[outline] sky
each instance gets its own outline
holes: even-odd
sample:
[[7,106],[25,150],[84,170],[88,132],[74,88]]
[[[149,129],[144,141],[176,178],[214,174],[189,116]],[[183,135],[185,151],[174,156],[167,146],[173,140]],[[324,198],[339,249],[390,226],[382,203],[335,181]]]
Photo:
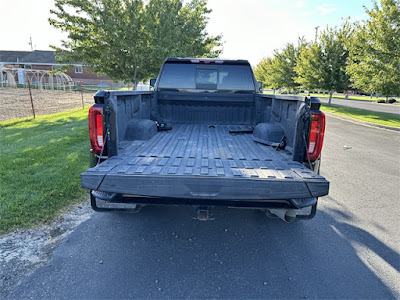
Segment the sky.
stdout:
[[[286,43],[297,43],[298,37],[303,36],[309,41],[313,40],[315,36],[315,27],[320,26],[319,31],[328,25],[333,26],[340,25],[345,18],[349,17],[353,20],[361,20],[367,18],[363,7],[372,8],[372,0],[208,0],[208,6],[213,12],[209,15],[208,34],[214,35],[223,34],[224,50],[221,57],[228,59],[248,59],[254,66],[264,57],[272,56],[275,49],[282,49]],[[31,36],[35,50],[50,50],[50,45],[60,46],[60,40],[66,38],[66,34],[51,27],[48,22],[50,15],[50,9],[54,7],[53,0],[0,0],[0,16],[1,23],[0,50],[23,50],[27,51],[31,49],[29,43]]]

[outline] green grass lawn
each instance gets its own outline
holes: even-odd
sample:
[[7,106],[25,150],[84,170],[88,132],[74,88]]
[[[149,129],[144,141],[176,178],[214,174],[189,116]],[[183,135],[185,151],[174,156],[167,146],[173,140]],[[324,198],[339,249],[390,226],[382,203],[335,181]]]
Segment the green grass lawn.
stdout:
[[361,120],[377,124],[395,127],[400,127],[400,116],[384,113],[379,112],[375,112],[367,110],[346,107],[334,105],[329,106],[323,103],[320,110],[341,115]]
[[89,146],[87,109],[78,109],[51,115],[39,116],[35,119],[31,118],[0,122],[0,218],[0,234],[22,227],[27,227],[51,220],[61,209],[75,202],[82,201],[85,190],[80,187],[80,175],[89,165]]

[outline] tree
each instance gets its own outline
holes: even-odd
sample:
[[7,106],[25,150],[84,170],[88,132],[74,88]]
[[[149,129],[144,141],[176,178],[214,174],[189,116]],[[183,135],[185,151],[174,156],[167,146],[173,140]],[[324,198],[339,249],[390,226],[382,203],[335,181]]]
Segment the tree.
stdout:
[[297,82],[295,82],[295,78],[297,74],[295,70],[296,63],[300,50],[304,45],[304,40],[300,39],[298,47],[291,43],[286,44],[286,46],[280,51],[275,50],[275,53],[271,68],[272,69],[271,80],[276,86],[283,87],[287,88],[289,93],[297,87],[299,86]]
[[295,89],[298,85],[295,81],[297,74],[294,69],[296,65],[297,59],[299,54],[303,48],[306,44],[304,38],[300,38],[297,48],[294,44],[289,43],[281,50],[274,50],[274,58],[266,58],[261,61],[256,68],[255,72],[259,79],[264,82],[265,86],[275,89],[284,87],[288,89],[289,93]]
[[349,62],[347,69],[354,87],[372,93],[380,93],[387,97],[393,95],[400,95],[400,5],[398,1],[394,0],[381,0],[381,9],[375,1],[372,10],[365,9],[369,17],[368,20],[362,23],[356,23],[354,32],[346,41],[346,45],[349,49]]
[[306,48],[303,49],[299,56],[295,70],[297,73],[296,82],[308,89],[314,89],[318,88],[328,90],[329,92],[329,103],[330,105],[333,92],[336,91],[347,90],[350,83],[346,68],[348,53],[344,45],[344,37],[349,34],[348,28],[344,26],[343,28],[339,29],[326,28],[321,35],[319,41],[315,42]]
[[152,0],[146,7],[146,28],[147,40],[149,44],[148,51],[148,67],[153,77],[158,74],[161,64],[166,57],[218,57],[221,52],[220,48],[221,42],[220,43],[221,36],[213,37],[209,37],[206,31],[206,27],[208,20],[207,15],[212,11],[206,8],[206,1],[202,0],[194,0],[183,7],[182,0]]
[[267,88],[276,89],[280,87],[273,81],[271,77],[272,71],[273,58],[267,57],[260,61],[259,63],[254,70],[254,73],[257,80],[263,82],[263,86]]
[[150,0],[145,3],[141,0],[55,0],[56,9],[50,11],[55,17],[48,19],[51,25],[68,33],[68,39],[62,41],[62,47],[52,47],[58,53],[57,58],[62,63],[80,62],[89,66],[97,73],[108,75],[112,79],[127,82],[134,82],[135,86],[140,81],[156,76],[163,61],[170,56],[216,56],[220,55],[221,36],[209,36],[206,30],[208,20],[207,15],[211,12],[206,7],[206,0],[192,0],[184,5],[182,0]]

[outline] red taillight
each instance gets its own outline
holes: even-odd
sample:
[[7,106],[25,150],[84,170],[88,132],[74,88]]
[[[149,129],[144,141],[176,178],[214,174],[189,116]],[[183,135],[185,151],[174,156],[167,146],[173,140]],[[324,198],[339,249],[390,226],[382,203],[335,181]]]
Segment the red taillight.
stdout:
[[320,156],[322,148],[324,138],[325,126],[325,114],[319,111],[317,112],[312,112],[312,118],[310,136],[308,148],[308,153],[310,161],[314,161],[318,159]]
[[104,145],[103,132],[103,125],[102,106],[100,105],[93,105],[89,110],[89,132],[91,145],[94,153],[100,155],[102,149]]

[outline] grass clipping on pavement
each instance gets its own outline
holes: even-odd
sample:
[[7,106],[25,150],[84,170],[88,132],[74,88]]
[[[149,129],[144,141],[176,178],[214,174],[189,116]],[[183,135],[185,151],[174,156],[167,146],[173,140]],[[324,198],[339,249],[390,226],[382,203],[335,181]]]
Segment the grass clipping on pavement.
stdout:
[[382,125],[394,127],[400,127],[400,116],[398,115],[384,113],[354,108],[340,106],[334,105],[329,106],[322,103],[321,110],[325,112],[333,113],[349,117],[377,124]]
[[89,147],[87,109],[74,110],[50,115],[39,116],[35,119],[30,118],[0,122],[0,151],[1,155],[0,166],[0,234],[5,233],[17,228],[26,227],[49,221],[63,208],[75,202],[81,201],[85,191],[80,185],[80,175],[88,166],[89,159],[88,152]]

